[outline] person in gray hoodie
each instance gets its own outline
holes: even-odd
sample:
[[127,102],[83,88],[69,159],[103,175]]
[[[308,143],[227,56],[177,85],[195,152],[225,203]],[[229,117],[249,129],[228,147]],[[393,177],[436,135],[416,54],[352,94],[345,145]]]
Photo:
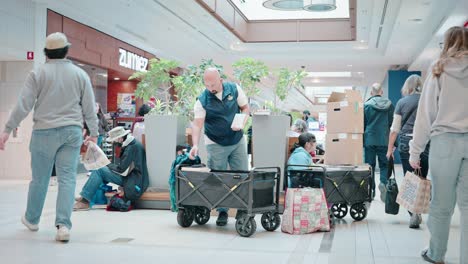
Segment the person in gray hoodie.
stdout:
[[410,163],[413,168],[420,169],[420,154],[424,152],[427,142],[431,141],[431,150],[429,154],[429,173],[432,182],[431,199],[428,220],[428,226],[430,233],[430,240],[429,247],[420,253],[425,261],[432,263],[444,263],[444,258],[446,253],[451,220],[457,201],[461,215],[460,227],[461,231],[460,252],[460,264],[468,264],[468,106],[467,102],[468,94],[468,30],[461,27],[452,27],[445,34],[444,46],[440,57],[429,69],[420,100],[414,127],[413,138],[410,142]]
[[55,162],[59,186],[57,198],[55,225],[57,229],[56,240],[60,242],[67,242],[70,237],[69,231],[72,227],[71,216],[74,198],[78,160],[83,139],[82,131],[84,118],[89,128],[90,136],[85,140],[96,143],[98,134],[98,121],[95,109],[95,100],[89,76],[81,69],[65,58],[70,45],[64,33],[56,32],[47,36],[44,51],[48,61],[29,74],[15,106],[5,126],[4,132],[0,136],[0,150],[3,150],[11,132],[15,130],[34,107],[33,120],[34,124],[30,143],[32,178],[29,187],[26,211],[21,220],[24,225],[31,231],[38,231],[40,219],[46,196],[51,173]]
[[390,100],[382,97],[383,91],[381,84],[377,83],[372,84],[371,97],[365,102],[364,109],[364,138],[365,158],[365,162],[372,167],[372,197],[375,197],[375,176],[376,158],[378,159],[380,171],[380,181],[379,188],[381,196],[380,197],[382,201],[385,201],[387,177],[388,163],[387,157],[386,157],[389,133],[393,118],[394,107]]

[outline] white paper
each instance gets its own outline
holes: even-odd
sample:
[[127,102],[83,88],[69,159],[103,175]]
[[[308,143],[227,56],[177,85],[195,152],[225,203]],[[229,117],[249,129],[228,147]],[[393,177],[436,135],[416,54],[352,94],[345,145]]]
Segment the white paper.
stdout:
[[341,139],[347,139],[347,134],[345,133],[340,133],[339,135],[338,133],[338,138]]
[[243,113],[237,113],[235,116],[231,125],[231,128],[238,128],[243,129],[245,124],[245,121],[247,117],[247,115]]
[[82,162],[84,166],[87,170],[96,170],[103,167],[111,163],[110,162],[105,154],[95,143],[90,141],[87,146],[87,150],[83,158],[82,157]]
[[344,101],[340,102],[340,107],[345,107],[349,106],[348,101]]

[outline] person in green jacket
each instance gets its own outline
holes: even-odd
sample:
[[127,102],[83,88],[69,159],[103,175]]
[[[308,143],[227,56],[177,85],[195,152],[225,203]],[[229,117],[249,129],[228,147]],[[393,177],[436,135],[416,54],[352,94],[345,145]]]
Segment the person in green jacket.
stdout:
[[379,187],[381,200],[385,202],[387,177],[388,163],[386,156],[388,143],[389,133],[393,120],[394,106],[390,100],[382,97],[383,91],[381,84],[377,83],[372,84],[371,97],[364,103],[364,138],[365,162],[372,167],[372,197],[375,197],[375,176],[376,158],[378,159],[380,171],[380,182]]

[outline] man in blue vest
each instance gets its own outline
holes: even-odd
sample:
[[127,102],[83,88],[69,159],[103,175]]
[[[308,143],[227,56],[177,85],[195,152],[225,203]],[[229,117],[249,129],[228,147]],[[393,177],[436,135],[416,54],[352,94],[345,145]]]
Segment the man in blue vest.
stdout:
[[[219,72],[216,68],[207,68],[204,73],[204,83],[206,88],[199,97],[194,107],[194,120],[192,128],[192,138],[193,146],[190,152],[190,157],[192,158],[198,155],[198,146],[201,130],[204,125],[205,129],[205,142],[208,156],[207,165],[210,169],[217,170],[227,170],[228,166],[232,170],[248,170],[248,156],[246,146],[241,127],[230,128],[236,114],[241,112],[249,115],[248,99],[243,91],[237,84],[229,82],[223,82]],[[228,219],[227,208],[218,209],[219,215],[216,223],[219,227],[227,224]]]

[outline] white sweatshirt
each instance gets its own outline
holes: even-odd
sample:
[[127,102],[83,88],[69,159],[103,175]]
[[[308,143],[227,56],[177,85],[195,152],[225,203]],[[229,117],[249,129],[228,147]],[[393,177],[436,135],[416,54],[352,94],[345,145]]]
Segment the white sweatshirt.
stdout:
[[18,127],[20,123],[34,107],[33,121],[34,121],[33,129],[46,129],[74,125],[83,127],[83,116],[90,131],[91,136],[98,136],[98,121],[95,109],[95,100],[92,86],[88,75],[80,68],[74,65],[70,60],[62,59],[54,59],[47,62],[36,70],[31,72],[28,76],[15,106],[8,121],[5,126],[4,132],[10,133],[14,129]]
[[458,59],[452,59],[447,62],[444,67],[444,71],[438,79],[432,73],[432,67],[429,69],[428,76],[425,82],[420,100],[414,127],[414,131],[413,140],[410,141],[410,161],[415,162],[419,161],[419,156],[424,150],[427,143],[431,137],[445,133],[468,133],[468,104],[466,103],[468,96],[468,56]]

